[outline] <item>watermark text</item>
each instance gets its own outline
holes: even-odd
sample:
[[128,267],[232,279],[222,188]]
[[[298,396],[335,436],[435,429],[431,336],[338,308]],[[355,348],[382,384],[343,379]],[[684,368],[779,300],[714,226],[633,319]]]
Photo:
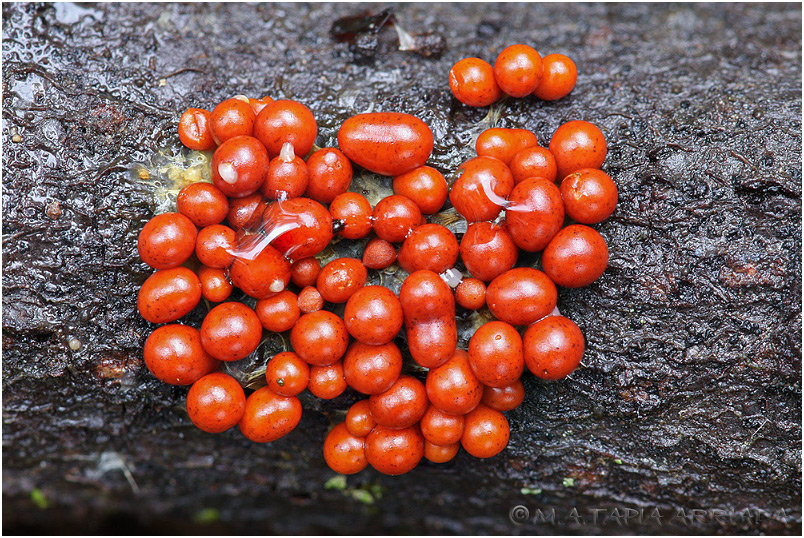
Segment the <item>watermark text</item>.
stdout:
[[712,524],[721,525],[741,525],[758,526],[762,521],[773,520],[787,522],[791,511],[783,509],[773,510],[766,510],[751,508],[741,510],[682,508],[675,509],[654,507],[637,509],[628,507],[588,508],[579,509],[574,507],[562,510],[552,507],[529,507],[522,505],[516,505],[509,510],[509,520],[516,525],[530,524],[564,526],[569,525],[618,526],[622,527],[647,525],[652,526],[684,526],[693,527]]

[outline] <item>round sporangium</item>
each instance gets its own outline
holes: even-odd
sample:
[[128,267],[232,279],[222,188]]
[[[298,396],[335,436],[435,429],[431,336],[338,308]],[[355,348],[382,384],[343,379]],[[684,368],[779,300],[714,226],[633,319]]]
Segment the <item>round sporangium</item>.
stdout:
[[335,148],[323,148],[313,153],[307,160],[307,166],[309,170],[309,182],[307,187],[306,196],[324,204],[332,202],[335,198],[348,190],[352,180],[353,170],[351,163],[344,153]]
[[343,365],[341,361],[336,361],[335,363],[327,365],[315,365],[310,367],[310,379],[308,385],[308,390],[315,396],[321,399],[333,399],[342,394],[347,389],[347,383],[345,379]]
[[216,144],[221,144],[228,140],[237,136],[251,136],[253,133],[255,114],[249,103],[247,98],[240,96],[239,97],[228,99],[222,102],[213,109],[210,119],[210,127],[212,136]]
[[334,221],[341,221],[342,227],[338,232],[339,235],[347,239],[360,239],[369,235],[372,230],[372,207],[366,198],[361,194],[349,192],[345,192],[336,196],[331,202],[329,208],[330,213]]
[[233,290],[233,285],[229,282],[224,269],[213,268],[202,265],[198,270],[197,273],[202,289],[202,295],[206,300],[217,303],[222,302],[229,298]]
[[[512,384],[500,387],[485,387],[483,393],[481,403],[499,411],[509,411],[515,409],[524,402],[525,392],[524,386],[521,380],[518,380]],[[527,351],[525,354],[526,366],[527,364]]]
[[294,261],[316,255],[328,245],[333,236],[331,215],[321,204],[313,200],[305,198],[296,198],[272,203],[265,210],[263,217],[263,226],[266,236],[271,239],[271,244],[285,256]]
[[467,351],[457,350],[452,358],[442,365],[432,369],[428,372],[425,385],[428,398],[431,403],[442,412],[453,415],[464,415],[476,407],[481,401],[483,390],[483,386],[475,375],[469,363]]
[[555,284],[563,287],[574,288],[586,286],[592,283],[600,277],[606,269],[609,255],[605,240],[596,230],[584,225],[571,225],[561,230],[553,239],[542,254],[542,265],[545,272]]
[[320,263],[315,257],[306,257],[293,262],[291,269],[291,279],[294,284],[301,288],[308,286],[315,285],[317,277],[321,269]]
[[491,312],[498,319],[514,325],[528,325],[550,314],[556,306],[557,300],[557,290],[555,284],[544,272],[528,267],[511,269],[494,279],[489,285],[486,291],[486,301]]
[[367,398],[356,402],[351,406],[346,415],[345,424],[349,432],[353,435],[359,437],[366,437],[377,424],[370,413],[369,402]]
[[465,416],[464,433],[461,440],[461,445],[471,455],[478,458],[487,458],[495,456],[507,446],[510,434],[510,428],[507,420],[502,413],[481,404]]
[[324,441],[323,452],[325,460],[330,468],[337,473],[344,475],[354,474],[364,469],[368,464],[365,452],[365,439],[351,434],[344,423],[340,423],[330,431]]
[[574,322],[563,316],[549,316],[532,325],[526,330],[523,340],[525,352],[525,362],[528,368],[535,376],[547,380],[557,380],[566,377],[579,365],[584,351],[584,341],[583,334]]
[[301,316],[301,312],[296,294],[288,290],[284,290],[268,298],[258,300],[256,304],[255,311],[263,327],[267,330],[274,332],[284,332],[290,330]]
[[426,440],[425,439],[424,457],[429,461],[435,463],[445,463],[453,459],[457,454],[460,448],[460,443],[454,443],[450,445],[436,445]]
[[279,155],[270,160],[265,180],[260,189],[262,195],[273,200],[301,197],[308,188],[310,177],[307,164],[299,157],[295,155],[292,144],[288,142],[283,145]]
[[202,345],[199,331],[192,327],[176,324],[158,327],[147,339],[144,346],[144,362],[151,373],[160,381],[173,385],[188,385],[194,383],[203,377],[219,368],[220,362],[206,352]]
[[428,400],[424,385],[417,379],[411,376],[403,375],[398,378],[390,388],[381,393],[370,395],[369,404],[372,417],[382,426],[398,429],[410,427],[419,422],[428,407]]
[[610,216],[616,207],[618,195],[617,187],[609,175],[598,169],[581,169],[567,176],[561,183],[560,190],[567,216],[582,224],[593,224],[601,222]]
[[388,475],[400,475],[408,472],[416,467],[424,455],[424,440],[418,428],[412,427],[401,429],[386,428],[378,424],[367,437],[365,442],[366,456],[368,462],[375,470]]
[[344,370],[346,382],[354,389],[361,393],[370,395],[382,393],[389,389],[397,380],[402,371],[403,361],[399,348],[392,342],[379,345],[370,345],[359,342],[353,342],[349,347],[344,358]]
[[464,278],[461,282],[455,289],[455,295],[456,301],[459,305],[468,310],[477,310],[481,308],[485,305],[486,287],[482,281],[474,278]]
[[577,170],[585,168],[600,168],[607,153],[607,146],[605,138],[600,129],[591,123],[584,121],[571,121],[561,125],[554,134],[550,142],[549,148],[556,160],[558,177],[563,178]]
[[269,104],[274,101],[271,97],[267,95],[259,99],[253,98],[248,99],[250,105],[255,114],[255,118],[261,112],[263,108]]
[[536,177],[543,178],[554,183],[557,178],[557,166],[555,158],[551,152],[546,148],[538,146],[534,146],[522,150],[515,154],[510,163],[509,166],[515,182],[517,184],[531,177]]
[[236,246],[236,232],[227,226],[220,224],[214,224],[203,228],[198,232],[195,244],[195,252],[197,257],[201,263],[209,267],[221,269],[225,269],[229,267],[234,260],[234,253]]
[[325,366],[337,362],[345,353],[348,345],[349,335],[342,319],[329,311],[319,310],[302,316],[291,330],[290,337],[291,345],[296,353],[304,360],[313,366]]
[[315,286],[307,286],[300,291],[297,300],[300,311],[304,314],[306,314],[321,310],[325,306],[325,301],[320,292]]
[[562,54],[558,54],[554,53],[546,56],[542,59],[544,72],[542,79],[539,85],[533,93],[537,97],[543,100],[550,101],[559,99],[569,94],[575,86],[577,78],[577,69],[573,61],[568,57]]
[[401,195],[391,195],[378,202],[373,211],[373,222],[374,230],[378,237],[391,243],[399,243],[405,240],[412,229],[422,224],[423,218],[421,211],[413,201]]
[[490,128],[482,132],[477,138],[475,146],[476,150],[478,156],[484,156],[496,158],[509,165],[514,156],[520,151],[530,147],[537,146],[538,143],[536,135],[530,131],[523,129],[497,128]]
[[483,324],[474,334],[469,343],[469,362],[475,375],[480,382],[487,386],[500,387],[512,384],[519,379],[524,369],[524,360],[522,340],[515,328],[509,324],[499,321],[494,321]]
[[564,221],[564,207],[558,187],[551,181],[541,178],[528,178],[515,186],[509,196],[509,204],[506,210],[506,228],[513,240],[520,249],[530,252],[534,252],[544,249],[550,241],[559,231]]
[[423,214],[434,214],[441,210],[445,203],[448,196],[448,187],[444,176],[437,170],[428,166],[422,166],[404,174],[395,177],[393,181],[393,190],[395,194],[405,196],[414,202]]
[[362,258],[363,263],[368,269],[380,270],[390,266],[397,260],[397,252],[393,245],[389,242],[376,237],[369,241],[364,250]]
[[265,148],[259,140],[250,136],[236,136],[225,141],[215,150],[212,160],[212,180],[214,185],[227,196],[234,198],[242,198],[253,194],[259,190],[265,180],[269,164],[269,155]]
[[519,252],[518,248],[506,229],[488,222],[480,222],[469,225],[460,243],[460,255],[468,271],[476,278],[484,282],[489,282],[515,265]]
[[465,58],[453,65],[449,73],[449,86],[455,98],[462,103],[474,107],[484,107],[492,104],[502,97],[502,92],[495,79],[493,67],[487,62],[478,58]]
[[262,216],[267,204],[260,192],[255,194],[241,198],[231,198],[229,201],[229,212],[227,216],[227,221],[235,230],[242,229],[249,229],[254,228],[261,223]]
[[529,46],[517,43],[506,48],[498,55],[494,65],[494,77],[503,92],[513,97],[524,97],[534,92],[541,82],[543,75],[543,65],[542,58],[536,50]]
[[200,300],[202,292],[201,282],[194,272],[184,267],[177,267],[170,269],[157,271],[144,282],[139,291],[137,299],[137,304],[139,312],[143,318],[152,323],[168,323],[179,319],[193,310]]
[[218,433],[228,430],[238,424],[245,410],[246,397],[240,384],[232,377],[223,373],[217,372],[206,375],[194,383],[187,394],[186,403],[186,408],[190,419],[196,427],[209,433]]
[[463,416],[457,415],[450,415],[440,411],[437,407],[430,405],[422,417],[420,423],[421,430],[425,440],[437,445],[449,445],[460,442],[464,429],[464,420]]
[[437,273],[441,273],[454,266],[459,254],[459,245],[453,233],[441,224],[429,223],[414,228],[404,241],[399,251],[398,258],[399,265],[409,273],[419,270],[426,269]]
[[375,345],[386,344],[394,339],[403,325],[403,311],[400,301],[394,292],[382,286],[366,286],[356,291],[348,300],[344,312],[344,322],[349,333],[357,340],[365,344]]
[[209,111],[197,108],[188,108],[182,115],[179,121],[178,132],[180,140],[184,145],[190,149],[200,151],[208,151],[215,148],[216,143],[212,136],[211,123],[211,114]]
[[466,162],[459,167],[460,174],[453,184],[449,196],[450,201],[457,211],[469,222],[489,221],[494,219],[507,204],[506,198],[514,187],[513,177],[506,164],[498,159],[490,157],[477,157]]
[[229,210],[228,200],[225,194],[213,185],[208,183],[198,182],[182,188],[177,197],[177,208],[180,213],[188,217],[198,228],[220,223],[227,217]]
[[249,296],[259,299],[268,298],[284,290],[290,281],[290,262],[279,253],[276,249],[269,245],[265,245],[260,253],[252,259],[244,256],[237,256],[230,268],[230,277],[233,284]]
[[367,270],[360,260],[352,258],[339,258],[332,261],[323,267],[318,276],[316,285],[323,299],[332,303],[345,303],[358,290],[365,285],[367,278]]
[[302,406],[297,397],[287,397],[276,394],[267,387],[262,387],[254,392],[247,398],[244,413],[239,423],[239,427],[244,436],[254,442],[263,443],[274,441],[288,434],[296,427],[302,416]]
[[201,341],[204,348],[211,356],[223,361],[234,361],[244,358],[256,350],[262,337],[262,327],[256,313],[249,307],[239,302],[227,302],[214,307],[205,317],[200,330]]
[[338,133],[338,143],[341,151],[353,162],[366,169],[382,175],[393,176],[401,175],[424,165],[432,152],[433,146],[433,133],[423,121],[409,114],[390,112],[371,113],[359,114],[348,119],[342,125]]
[[301,103],[290,100],[277,100],[266,105],[257,116],[254,122],[254,135],[265,147],[271,156],[279,155],[284,144],[288,143],[292,144],[295,154],[300,157],[306,156],[314,145],[318,130],[317,124],[311,111]]
[[147,264],[155,269],[170,269],[178,266],[185,262],[192,254],[194,249],[197,233],[196,227],[188,217],[179,213],[163,213],[152,218],[146,223],[138,237],[138,252],[141,259]]
[[308,364],[299,357],[296,353],[290,352],[282,352],[275,355],[268,363],[266,367],[266,375],[267,386],[274,392],[282,396],[295,396],[302,392],[308,387],[308,383],[310,379],[310,368]]

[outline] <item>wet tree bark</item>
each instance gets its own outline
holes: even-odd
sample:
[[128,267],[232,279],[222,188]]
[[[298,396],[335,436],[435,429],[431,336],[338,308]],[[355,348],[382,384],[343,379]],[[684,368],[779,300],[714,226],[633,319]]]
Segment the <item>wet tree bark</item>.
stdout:
[[[430,57],[400,50],[392,27],[359,36],[355,45],[335,41],[328,33],[333,20],[362,10],[350,5],[87,5],[3,4],[3,519],[6,532],[467,533],[801,533],[801,7],[797,5],[397,5],[394,18],[411,34],[429,32]],[[445,172],[456,169],[487,111],[459,106],[448,91],[446,73],[453,62],[472,55],[492,60],[497,50],[517,42],[532,43],[542,52],[564,52],[576,60],[581,76],[572,97],[552,103],[512,99],[497,107],[499,125],[532,129],[545,145],[559,123],[580,118],[600,124],[610,143],[605,168],[619,184],[620,202],[614,217],[598,227],[611,246],[610,266],[602,279],[587,289],[561,291],[561,309],[582,328],[589,344],[582,367],[566,381],[547,384],[528,377],[526,404],[509,415],[512,431],[509,449],[487,462],[462,455],[446,466],[425,465],[397,479],[366,471],[340,484],[322,461],[320,447],[328,425],[341,417],[354,394],[325,403],[310,402],[297,432],[269,446],[250,444],[235,431],[211,436],[192,428],[183,410],[185,389],[160,384],[144,369],[140,349],[151,328],[135,312],[136,291],[149,272],[136,256],[136,234],[155,208],[155,191],[137,180],[139,165],[155,173],[158,151],[177,150],[176,119],[187,106],[209,107],[232,94],[294,98],[308,104],[320,122],[319,145],[331,145],[344,118],[369,109],[407,111],[427,121],[437,137],[432,163]]]

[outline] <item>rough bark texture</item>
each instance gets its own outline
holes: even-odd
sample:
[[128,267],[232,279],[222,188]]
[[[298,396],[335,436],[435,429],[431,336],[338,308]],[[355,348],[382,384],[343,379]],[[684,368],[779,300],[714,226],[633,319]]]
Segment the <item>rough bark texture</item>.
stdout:
[[[801,529],[801,5],[396,5],[396,19],[410,32],[439,32],[447,39],[443,57],[431,58],[397,50],[396,33],[389,27],[351,47],[329,37],[332,21],[373,5],[71,5],[3,4],[3,521],[6,532],[469,533],[799,533]],[[424,464],[410,474],[392,479],[369,470],[348,479],[344,488],[324,486],[332,476],[321,456],[322,436],[355,395],[310,405],[293,435],[269,445],[251,444],[236,431],[211,436],[193,428],[183,410],[185,389],[160,384],[144,369],[140,351],[151,327],[136,314],[136,291],[149,272],[136,256],[136,235],[155,207],[153,190],[132,179],[137,163],[150,163],[160,148],[178,149],[177,118],[187,106],[209,107],[233,94],[295,98],[307,104],[320,120],[319,145],[333,144],[338,126],[347,116],[370,109],[407,111],[425,120],[437,136],[432,163],[447,173],[468,155],[466,146],[487,112],[458,105],[448,90],[446,75],[453,61],[473,55],[492,60],[499,49],[520,41],[572,56],[580,69],[579,83],[570,97],[550,104],[523,98],[497,106],[499,125],[532,128],[545,145],[559,123],[582,118],[602,126],[611,147],[604,167],[620,186],[620,202],[614,217],[598,227],[611,246],[610,269],[587,289],[560,292],[561,311],[579,323],[589,343],[582,367],[564,382],[542,383],[528,376],[526,404],[509,415],[513,433],[508,450],[486,462],[462,455],[447,465]],[[519,504],[531,511],[525,524],[513,524],[508,513]],[[628,509],[645,509],[643,519],[619,517]],[[548,516],[554,507],[557,521],[540,522],[538,509]]]

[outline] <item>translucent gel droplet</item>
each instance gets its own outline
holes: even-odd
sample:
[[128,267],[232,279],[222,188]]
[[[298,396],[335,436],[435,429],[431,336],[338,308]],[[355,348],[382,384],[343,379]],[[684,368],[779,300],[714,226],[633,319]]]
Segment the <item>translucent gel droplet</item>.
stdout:
[[283,281],[279,280],[274,280],[268,289],[272,292],[277,293],[281,292],[284,288],[285,287]]
[[463,277],[460,271],[454,268],[450,268],[439,276],[452,288],[457,287],[460,283]]
[[416,50],[415,39],[405,30],[397,23],[394,24],[394,29],[396,30],[399,41],[399,51],[405,51]]
[[221,178],[227,183],[232,184],[236,183],[238,179],[238,175],[236,170],[232,163],[224,162],[219,164],[218,168],[218,172]]
[[[251,260],[255,259],[267,246],[286,233],[305,226],[311,226],[315,223],[304,222],[312,217],[304,213],[300,214],[283,210],[283,201],[278,201],[270,222],[262,221],[257,229],[251,233],[244,235],[234,249],[226,251],[236,257]],[[287,258],[299,247],[294,245],[284,253]]]
[[481,178],[480,184],[482,188],[484,193],[489,200],[495,204],[504,208],[509,204],[507,199],[498,195],[493,189],[492,182],[491,178],[485,176]]
[[326,165],[333,166],[338,162],[338,158],[337,156],[334,152],[331,151],[326,153],[323,159]]
[[285,142],[280,150],[279,159],[284,162],[292,162],[295,157],[295,152],[293,144],[289,142]]

